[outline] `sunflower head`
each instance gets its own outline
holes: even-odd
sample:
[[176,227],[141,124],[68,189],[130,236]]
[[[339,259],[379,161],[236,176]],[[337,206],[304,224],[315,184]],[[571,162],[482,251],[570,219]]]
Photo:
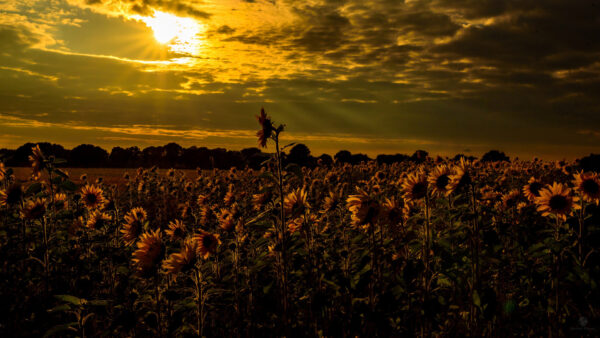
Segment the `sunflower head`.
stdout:
[[342,201],[342,196],[340,191],[332,190],[330,190],[328,194],[324,199],[323,208],[322,213],[325,213],[333,211],[339,206],[341,205]]
[[307,201],[307,193],[304,188],[298,188],[287,195],[284,199],[283,207],[286,214],[293,216],[291,217],[302,215],[310,208],[310,206]]
[[598,205],[600,201],[600,180],[597,173],[578,173],[574,175],[575,179],[573,181],[574,186],[576,191],[582,196],[583,200],[589,202],[594,203]]
[[158,269],[160,261],[164,254],[164,248],[162,240],[162,235],[159,229],[148,232],[142,234],[139,241],[137,243],[137,249],[133,254],[133,262],[139,274],[145,277],[153,275]]
[[258,142],[261,147],[265,148],[267,144],[267,140],[271,137],[275,129],[271,118],[267,116],[263,108],[261,108],[261,112],[259,116],[256,116],[259,123],[262,129],[257,132]]
[[207,259],[211,254],[215,254],[219,245],[221,242],[218,234],[214,234],[203,231],[199,234],[195,234],[193,238],[197,243],[197,252],[203,259]]
[[90,214],[87,222],[86,223],[86,227],[90,229],[99,229],[106,225],[111,219],[109,215],[99,210],[93,210]]
[[260,211],[269,201],[271,201],[273,194],[271,190],[268,190],[262,193],[254,194],[252,198],[253,209],[256,211]]
[[236,219],[238,218],[237,203],[230,209],[221,209],[217,217],[218,219],[219,227],[225,231],[229,232],[235,229],[236,225]]
[[166,234],[173,240],[177,240],[185,238],[187,234],[187,230],[184,223],[180,220],[177,220],[179,219],[169,222],[168,227],[165,231]]
[[450,182],[450,169],[445,165],[439,165],[431,172],[428,178],[428,181],[432,191],[432,195],[442,196],[447,195],[449,191],[448,186]]
[[6,170],[5,166],[3,162],[0,162],[0,181],[4,180],[6,176]]
[[46,211],[46,200],[42,198],[38,198],[36,199],[27,201],[20,213],[22,219],[30,220],[39,219],[43,217]]
[[382,217],[388,224],[395,225],[405,222],[408,219],[410,211],[410,205],[403,200],[405,199],[397,199],[393,196],[390,198],[386,198],[386,199],[382,206]]
[[559,219],[565,221],[569,215],[571,215],[574,209],[579,209],[578,205],[573,203],[578,199],[571,195],[571,189],[561,183],[554,182],[551,186],[544,188],[540,191],[540,196],[536,198],[535,202],[537,206],[537,210],[542,213],[542,216],[548,216],[553,215]]
[[38,144],[34,147],[32,147],[32,153],[29,157],[29,160],[31,164],[32,170],[32,175],[35,179],[39,179],[40,175],[41,177],[41,172],[45,167],[46,166],[45,157],[42,152]]
[[381,209],[377,200],[373,198],[364,190],[358,187],[356,188],[357,194],[349,196],[346,201],[346,204],[351,214],[351,221],[354,226],[372,225],[377,222]]
[[184,243],[180,251],[172,254],[165,260],[163,264],[163,268],[170,274],[176,277],[179,272],[186,272],[195,266],[197,260],[198,242],[190,238],[188,238]]
[[534,177],[531,177],[528,182],[528,184],[523,187],[523,192],[524,196],[530,201],[534,203],[536,198],[540,196],[540,191],[543,187],[543,186],[542,182]]
[[518,189],[514,189],[502,197],[502,208],[505,210],[509,210],[517,207],[519,200],[521,196],[520,192]]
[[64,210],[68,208],[68,200],[66,194],[62,193],[56,193],[54,197],[54,207],[56,211]]
[[423,173],[419,172],[415,172],[408,175],[402,184],[402,188],[404,193],[404,197],[407,201],[412,202],[416,202],[422,199],[427,195],[428,191],[428,184],[427,177]]
[[140,234],[146,226],[147,212],[142,208],[137,207],[130,210],[124,217],[125,222],[122,229],[120,231],[127,246],[128,245],[133,245],[137,239]]
[[95,185],[87,185],[82,188],[81,193],[81,200],[87,209],[102,209],[106,201],[103,195],[103,190]]

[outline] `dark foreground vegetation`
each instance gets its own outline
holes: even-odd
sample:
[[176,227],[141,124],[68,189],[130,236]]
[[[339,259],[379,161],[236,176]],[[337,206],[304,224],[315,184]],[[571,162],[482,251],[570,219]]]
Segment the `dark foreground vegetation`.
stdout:
[[28,150],[34,181],[19,186],[8,167],[0,166],[0,336],[320,336],[511,336],[517,334],[536,336],[598,335],[600,256],[597,245],[600,241],[600,182],[597,173],[583,171],[574,163],[519,161],[419,160],[389,164],[373,161],[356,164],[317,162],[311,169],[284,163],[279,140],[282,131],[264,113],[260,117],[259,141],[274,151],[260,169],[202,170],[194,181],[175,169],[160,175],[155,167],[124,176],[121,186],[92,181],[75,184],[39,146]]

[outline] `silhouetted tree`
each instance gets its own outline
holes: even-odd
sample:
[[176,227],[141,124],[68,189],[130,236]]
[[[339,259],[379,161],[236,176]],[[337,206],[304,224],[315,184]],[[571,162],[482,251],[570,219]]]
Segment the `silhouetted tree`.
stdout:
[[164,149],[163,156],[163,160],[162,162],[164,167],[174,168],[178,166],[180,158],[183,152],[183,148],[179,144],[171,142],[173,143],[169,143],[162,148]]
[[587,156],[577,160],[579,166],[582,171],[587,172],[600,172],[600,154],[591,154]]
[[337,153],[334,156],[335,161],[339,163],[350,163],[352,159],[352,155],[349,151],[345,150],[342,150]]
[[306,145],[302,144],[297,144],[291,148],[288,156],[287,157],[287,163],[294,163],[300,166],[308,166],[310,161],[310,150]]
[[423,150],[416,150],[411,157],[411,160],[418,163],[421,163],[427,160],[428,154],[428,152]]
[[509,157],[504,154],[506,153],[495,150],[490,150],[482,156],[481,161],[485,162],[498,161],[510,161]]
[[69,160],[69,165],[76,167],[106,167],[108,163],[108,159],[109,155],[108,152],[100,147],[89,144],[83,144],[76,147],[71,150]]
[[327,166],[331,166],[333,163],[333,158],[329,155],[327,154],[323,154],[317,158],[321,163],[323,165]]
[[389,155],[381,154],[383,155],[379,155],[376,157],[376,161],[380,164],[390,164],[402,162],[408,160],[410,157],[408,155],[402,154]]

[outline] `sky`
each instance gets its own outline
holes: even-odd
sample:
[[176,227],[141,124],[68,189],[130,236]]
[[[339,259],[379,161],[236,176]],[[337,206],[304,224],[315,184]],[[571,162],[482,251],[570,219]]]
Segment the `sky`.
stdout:
[[113,147],[163,145],[167,143],[236,149],[257,146],[257,116],[262,106],[275,122],[287,125],[283,141],[306,143],[314,155],[342,150],[372,154],[408,153],[422,148],[432,155],[450,156],[459,153],[479,156],[492,148],[523,158],[569,159],[600,152],[600,0],[304,0],[0,0],[0,147],[13,148],[27,142],[54,142],[70,148],[86,142],[109,148]]

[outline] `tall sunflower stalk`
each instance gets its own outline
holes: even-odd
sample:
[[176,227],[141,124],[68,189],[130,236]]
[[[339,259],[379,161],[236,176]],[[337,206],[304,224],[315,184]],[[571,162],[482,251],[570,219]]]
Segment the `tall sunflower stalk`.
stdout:
[[279,125],[276,129],[271,119],[265,112],[263,107],[260,114],[257,118],[261,128],[257,133],[259,145],[265,149],[267,146],[267,142],[270,138],[275,144],[276,155],[275,158],[275,171],[274,175],[276,179],[279,196],[279,219],[278,226],[275,227],[275,232],[278,250],[276,250],[278,265],[278,273],[281,295],[284,327],[287,327],[288,315],[288,299],[287,256],[287,238],[285,216],[285,212],[283,207],[285,198],[283,185],[282,152],[280,145],[279,135],[284,129],[284,125]]

